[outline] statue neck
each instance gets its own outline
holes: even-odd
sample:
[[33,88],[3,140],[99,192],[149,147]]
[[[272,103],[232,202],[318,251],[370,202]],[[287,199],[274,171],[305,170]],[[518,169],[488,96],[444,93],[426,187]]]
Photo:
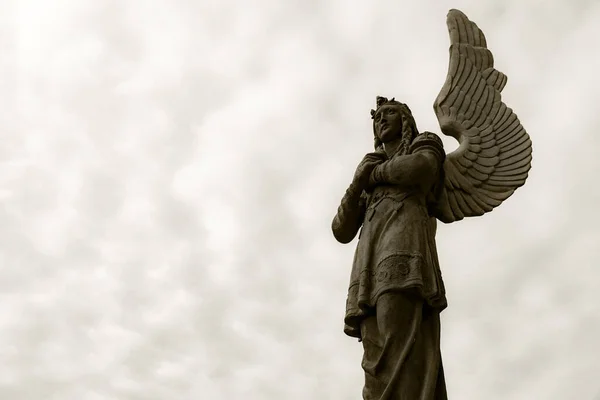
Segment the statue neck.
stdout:
[[400,147],[401,143],[401,138],[398,138],[383,144],[383,147],[385,152],[389,159],[390,158],[396,154]]

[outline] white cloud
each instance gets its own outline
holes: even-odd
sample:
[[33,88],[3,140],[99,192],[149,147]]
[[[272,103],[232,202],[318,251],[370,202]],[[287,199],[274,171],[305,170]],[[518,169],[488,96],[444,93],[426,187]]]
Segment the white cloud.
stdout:
[[[431,106],[446,75],[448,38],[444,21],[448,6],[431,0],[410,6],[383,0],[363,4],[343,2],[153,2],[18,1],[0,12],[2,89],[0,202],[3,300],[0,304],[1,397],[20,399],[317,399],[359,398],[362,384],[360,344],[342,334],[342,319],[353,246],[337,245],[329,232],[330,222],[357,163],[373,144],[369,111],[376,95],[395,96],[410,104],[421,130],[439,131]],[[598,308],[596,299],[598,219],[593,211],[600,194],[595,185],[598,88],[598,58],[595,54],[600,9],[595,2],[506,2],[490,4],[464,0],[454,4],[483,28],[499,68],[510,77],[503,98],[517,113],[534,140],[534,165],[528,183],[491,215],[438,228],[438,246],[451,307],[443,313],[443,354],[451,398],[522,399],[591,398],[598,395]]]

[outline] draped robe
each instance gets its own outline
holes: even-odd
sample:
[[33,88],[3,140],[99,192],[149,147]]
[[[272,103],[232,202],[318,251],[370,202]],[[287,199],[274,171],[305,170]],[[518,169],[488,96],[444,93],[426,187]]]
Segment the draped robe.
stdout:
[[342,244],[350,242],[361,227],[352,268],[347,299],[344,332],[362,342],[364,350],[362,365],[365,375],[364,400],[440,400],[447,399],[440,350],[440,313],[447,305],[435,244],[436,220],[428,213],[428,205],[435,200],[436,189],[442,181],[442,167],[445,155],[441,140],[433,133],[423,132],[414,139],[406,154],[396,154],[376,167],[371,176],[373,187],[369,192],[358,193],[351,187],[344,197],[332,224],[334,235]]

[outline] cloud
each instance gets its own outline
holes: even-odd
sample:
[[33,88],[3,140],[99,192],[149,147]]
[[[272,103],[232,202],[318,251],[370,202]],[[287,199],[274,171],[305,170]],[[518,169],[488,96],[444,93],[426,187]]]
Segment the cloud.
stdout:
[[[370,111],[376,95],[395,96],[410,104],[420,129],[440,132],[431,105],[445,78],[447,65],[446,5],[428,1],[412,5],[380,0],[363,5],[337,1],[276,3],[131,1],[65,2],[20,1],[0,12],[4,56],[0,64],[4,77],[0,180],[3,300],[0,304],[0,351],[4,358],[0,397],[26,399],[198,399],[359,398],[362,384],[361,345],[342,334],[343,311],[354,244],[342,247],[332,239],[329,224],[359,160],[372,146]],[[513,1],[487,5],[465,0],[456,4],[485,31],[498,68],[510,77],[502,97],[516,112],[534,140],[534,163],[528,183],[498,209],[484,217],[438,227],[438,247],[451,307],[443,313],[443,358],[451,398],[565,399],[597,396],[598,305],[594,298],[599,220],[593,211],[600,193],[593,184],[598,164],[594,146],[600,121],[594,108],[599,99],[598,59],[593,56],[600,7],[594,2],[547,3]],[[443,138],[449,152],[455,145],[450,138]]]

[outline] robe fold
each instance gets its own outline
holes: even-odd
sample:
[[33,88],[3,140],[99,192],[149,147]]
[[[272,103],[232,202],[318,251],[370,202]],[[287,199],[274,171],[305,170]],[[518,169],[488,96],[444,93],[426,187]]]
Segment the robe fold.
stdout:
[[363,366],[365,377],[364,400],[446,400],[446,394],[440,350],[440,313],[447,305],[444,286],[440,270],[435,242],[436,219],[429,214],[428,205],[435,197],[435,192],[442,179],[442,167],[445,155],[441,140],[434,133],[424,132],[415,138],[406,154],[397,154],[378,166],[372,173],[373,189],[367,194],[363,192],[360,199],[351,189],[346,193],[332,225],[335,236],[352,240],[361,226],[350,278],[343,332],[362,341],[364,349]]

